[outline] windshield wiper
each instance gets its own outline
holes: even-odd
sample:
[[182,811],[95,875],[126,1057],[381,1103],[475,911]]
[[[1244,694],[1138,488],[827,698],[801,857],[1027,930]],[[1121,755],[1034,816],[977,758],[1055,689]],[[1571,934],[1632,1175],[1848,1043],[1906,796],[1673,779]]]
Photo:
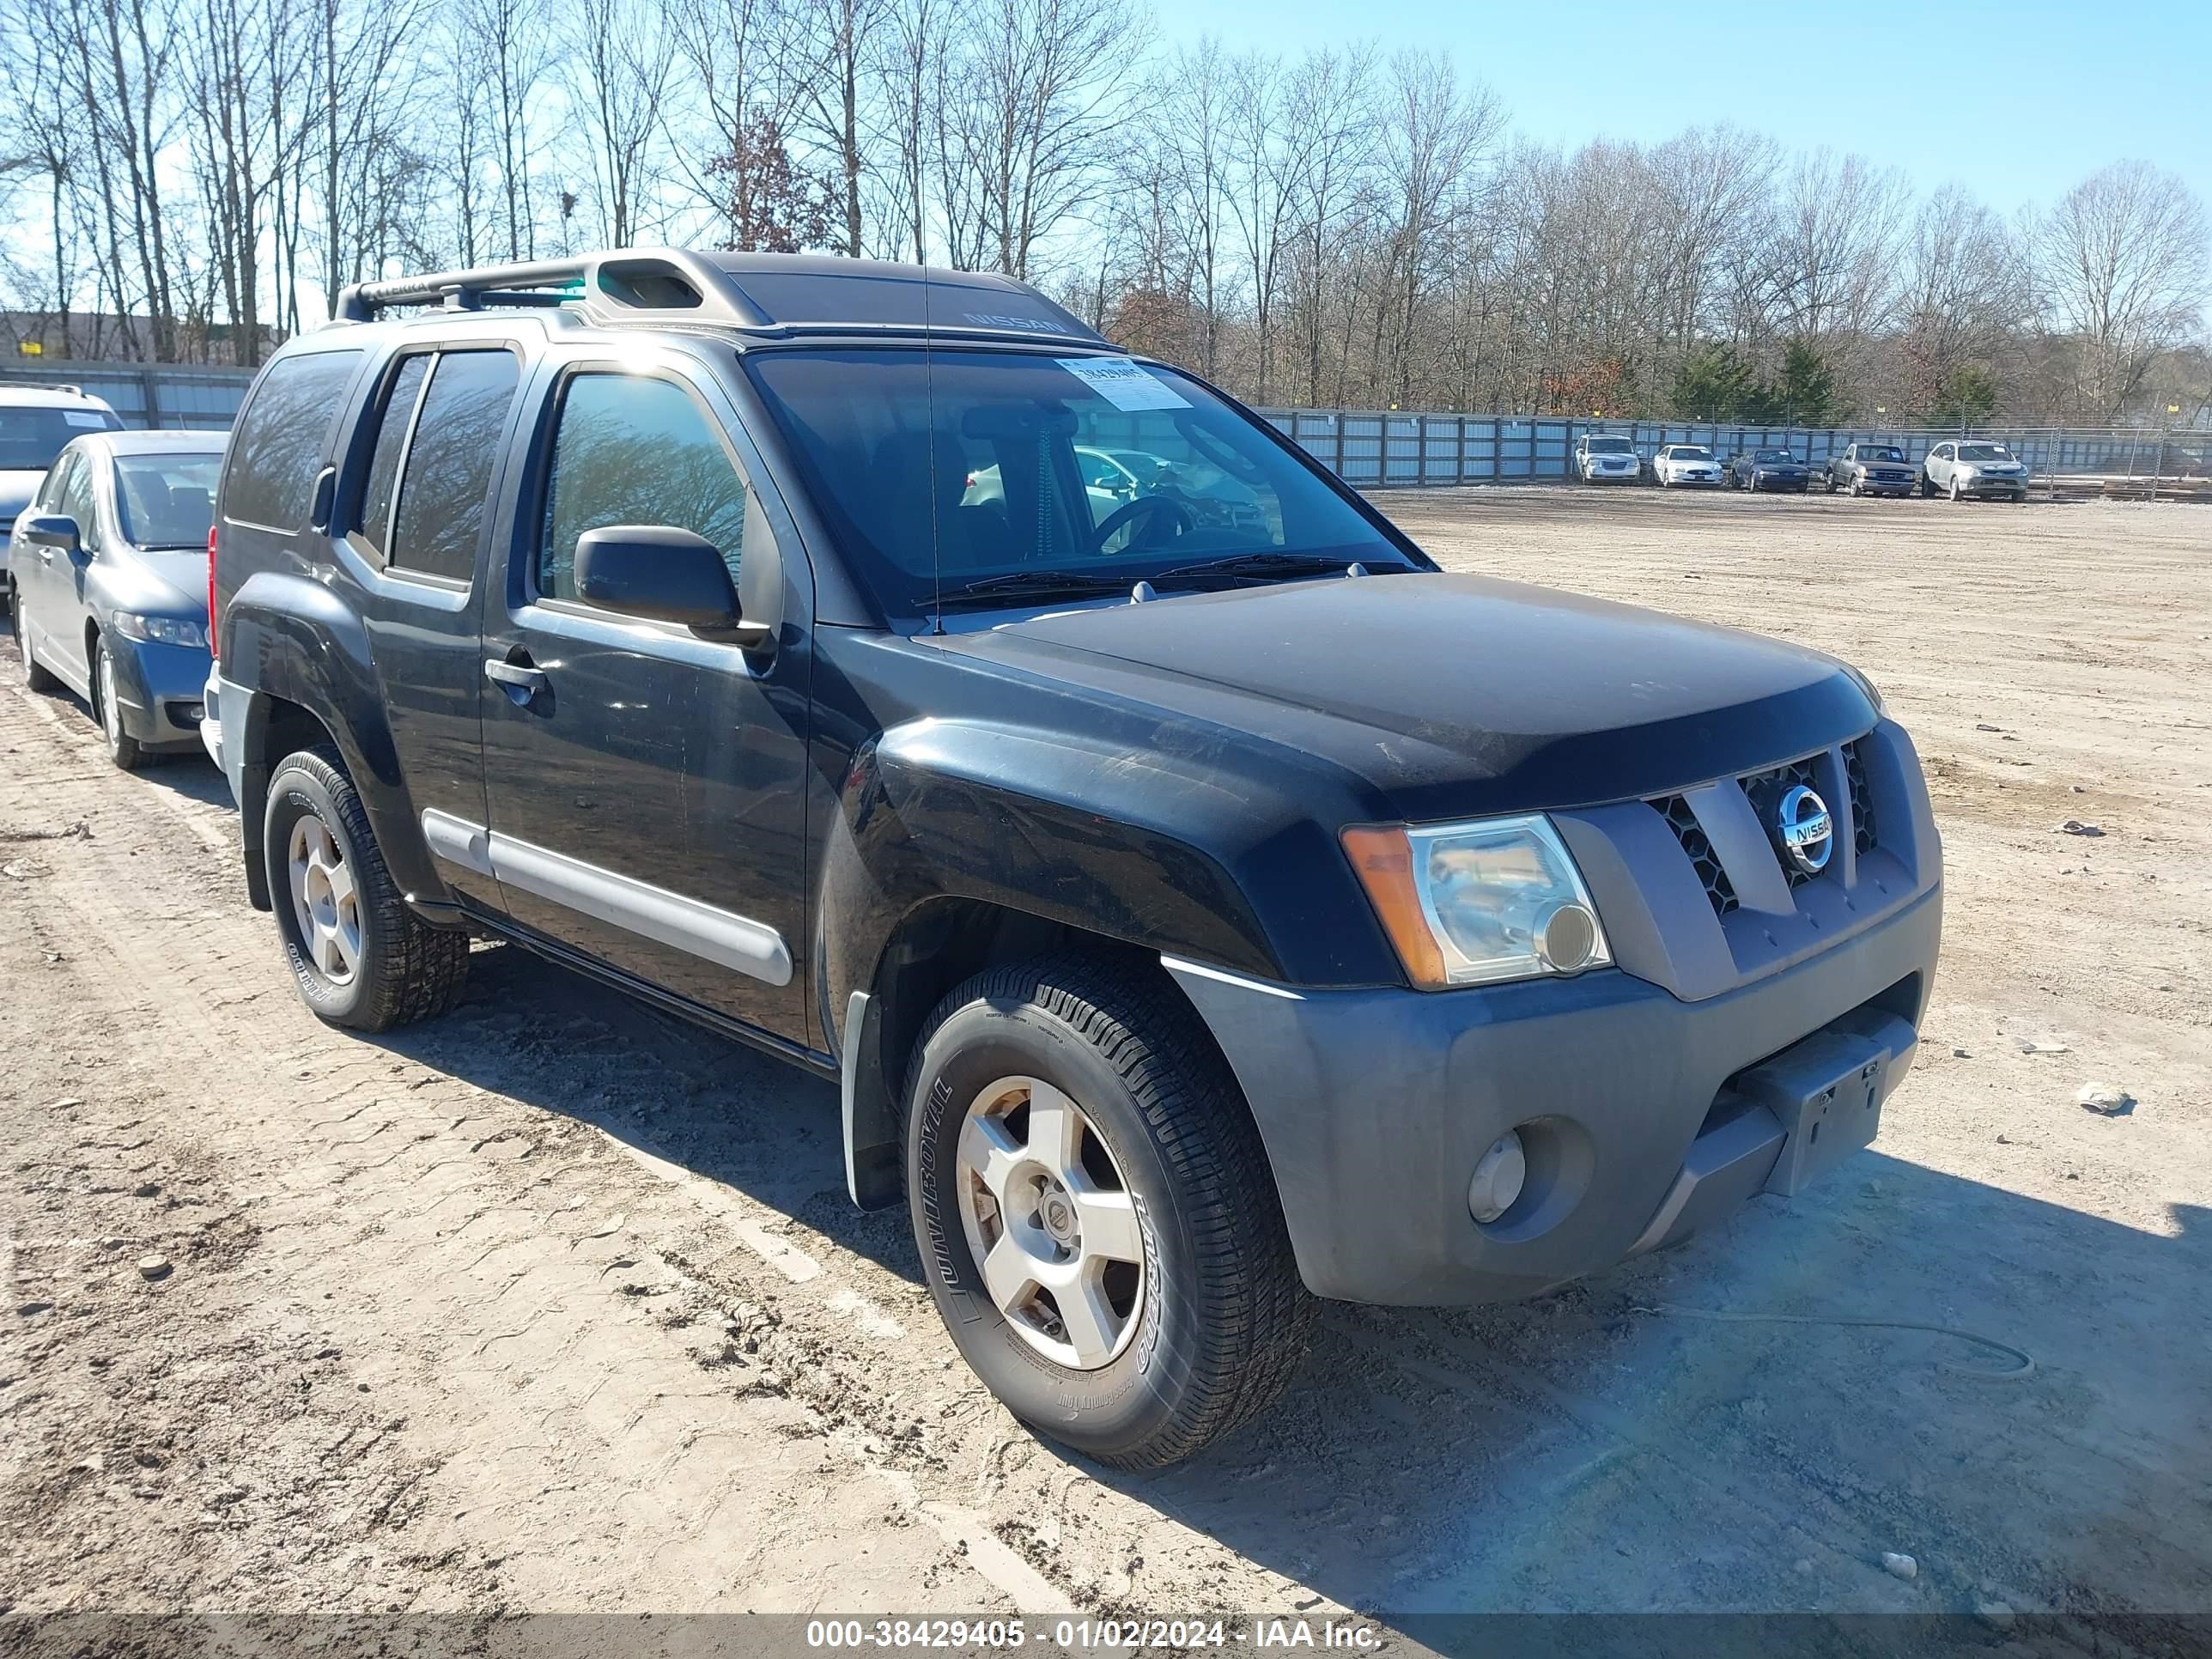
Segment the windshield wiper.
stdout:
[[1152,579],[1155,581],[1206,575],[1267,577],[1273,575],[1341,572],[1350,567],[1351,560],[1320,555],[1268,551],[1233,555],[1170,569]]
[[[1040,570],[1019,572],[980,579],[945,591],[941,600],[947,602],[1006,597],[1089,597],[1107,593],[1127,593],[1135,582],[1133,575],[1113,576],[1079,571]],[[918,596],[914,603],[925,611],[939,602],[938,595]]]

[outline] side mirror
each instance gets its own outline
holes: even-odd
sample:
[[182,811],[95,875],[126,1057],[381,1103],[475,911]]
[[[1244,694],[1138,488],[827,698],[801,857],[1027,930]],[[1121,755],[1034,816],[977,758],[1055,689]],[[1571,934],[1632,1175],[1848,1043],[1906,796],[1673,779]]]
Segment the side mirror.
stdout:
[[680,625],[704,636],[752,648],[767,642],[770,631],[766,623],[747,623],[740,617],[738,595],[720,553],[711,542],[689,530],[659,526],[611,526],[586,532],[578,538],[573,568],[578,596],[584,602],[618,614]]
[[14,532],[15,540],[60,550],[76,557],[82,550],[80,531],[76,520],[70,515],[58,514],[27,515],[18,522]]

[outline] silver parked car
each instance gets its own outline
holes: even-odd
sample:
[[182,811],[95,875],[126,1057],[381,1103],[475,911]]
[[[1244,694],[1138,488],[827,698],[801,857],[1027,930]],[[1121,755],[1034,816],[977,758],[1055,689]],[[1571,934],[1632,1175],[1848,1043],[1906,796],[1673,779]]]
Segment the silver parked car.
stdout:
[[2027,499],[2031,471],[2002,443],[1990,441],[1947,441],[1932,447],[1922,464],[1919,488],[1923,497],[1944,494],[1954,501],[1973,497],[2002,497],[2023,503]]
[[1626,435],[1613,434],[1586,434],[1576,440],[1568,457],[1569,481],[1587,483],[1603,482],[1636,483],[1642,475],[1642,463],[1631,441]]

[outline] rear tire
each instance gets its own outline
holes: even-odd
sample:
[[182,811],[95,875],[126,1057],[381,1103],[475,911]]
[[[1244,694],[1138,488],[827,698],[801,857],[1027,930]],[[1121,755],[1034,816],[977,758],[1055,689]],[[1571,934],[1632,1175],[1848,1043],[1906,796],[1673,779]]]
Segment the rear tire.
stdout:
[[59,680],[35,661],[19,603],[17,607],[15,626],[25,684],[28,690],[35,694],[51,694],[61,689]]
[[115,767],[126,771],[139,769],[150,757],[124,726],[120,698],[117,692],[112,655],[105,635],[97,641],[94,655],[95,714],[100,724],[106,747]]
[[[1299,1279],[1266,1155],[1237,1085],[1198,1019],[1170,986],[1110,963],[1050,957],[988,970],[957,988],[938,1006],[916,1046],[907,1085],[907,1175],[912,1224],[934,1300],[963,1357],[993,1393],[1030,1426],[1118,1468],[1138,1469],[1174,1463],[1259,1414],[1278,1398],[1307,1351],[1315,1309]],[[1059,1297],[1080,1297],[1076,1318],[1063,1320]],[[1073,1170],[1063,1184],[1041,1178],[1054,1167]]]
[[303,1000],[326,1024],[377,1033],[447,1012],[457,1002],[465,982],[470,946],[466,933],[427,926],[409,908],[380,855],[363,805],[332,749],[295,752],[279,764],[270,781],[263,845],[279,933]]

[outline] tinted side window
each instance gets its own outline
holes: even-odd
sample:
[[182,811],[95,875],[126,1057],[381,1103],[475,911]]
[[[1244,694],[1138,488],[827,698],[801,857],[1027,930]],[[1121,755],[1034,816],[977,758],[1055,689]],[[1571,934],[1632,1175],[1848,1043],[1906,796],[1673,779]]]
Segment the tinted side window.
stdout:
[[573,565],[575,542],[586,531],[617,524],[664,526],[691,530],[716,545],[736,580],[741,556],[746,490],[707,414],[676,383],[642,376],[586,373],[569,381],[558,413],[535,577],[537,593],[549,599],[575,599]]
[[508,351],[495,349],[441,354],[430,375],[400,483],[389,559],[393,567],[465,581],[471,578],[487,508],[489,490],[519,378],[518,360]]
[[264,373],[233,435],[223,489],[222,512],[226,519],[277,530],[295,530],[306,522],[311,504],[312,487],[346,387],[359,361],[358,350],[307,353],[277,361]]
[[400,465],[421,389],[431,362],[428,354],[415,354],[401,360],[383,398],[378,419],[377,434],[353,538],[362,550],[380,560],[386,557],[390,547],[391,515],[397,491]]

